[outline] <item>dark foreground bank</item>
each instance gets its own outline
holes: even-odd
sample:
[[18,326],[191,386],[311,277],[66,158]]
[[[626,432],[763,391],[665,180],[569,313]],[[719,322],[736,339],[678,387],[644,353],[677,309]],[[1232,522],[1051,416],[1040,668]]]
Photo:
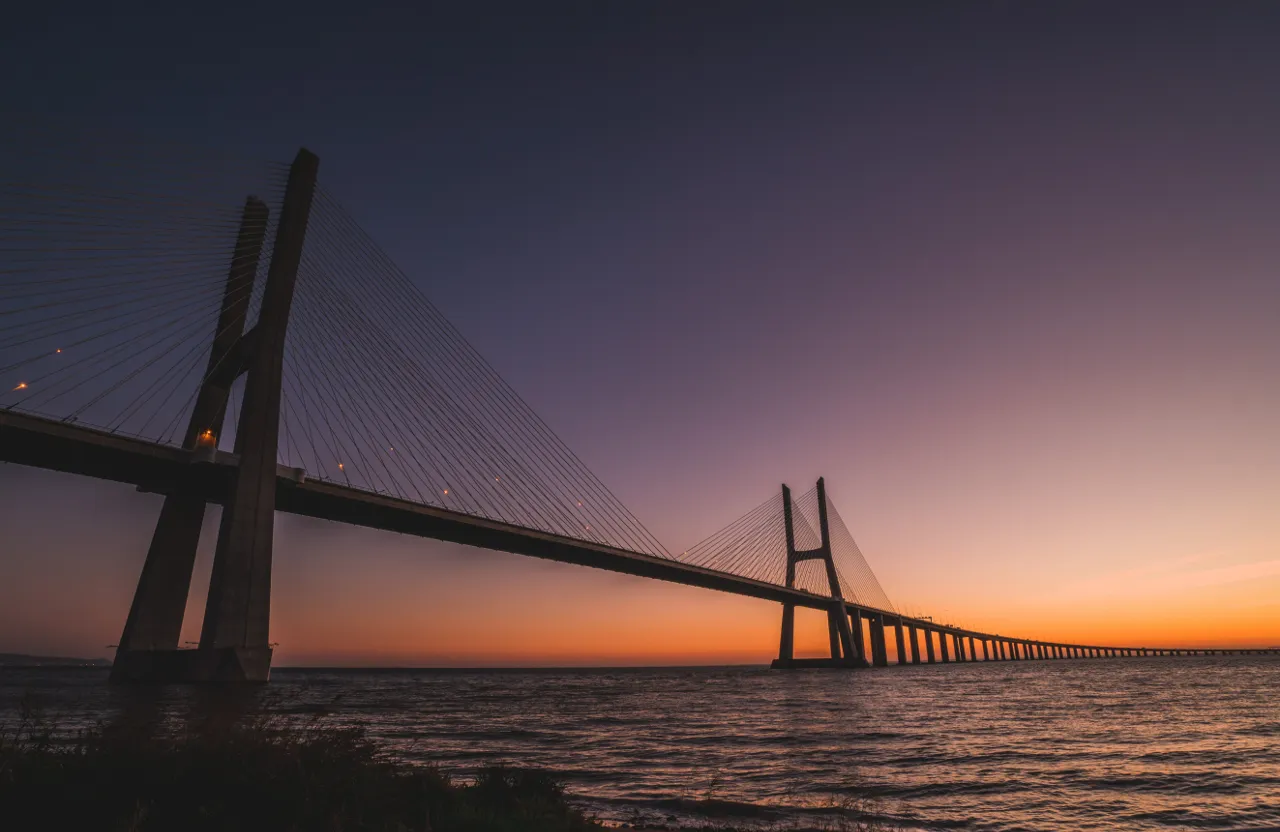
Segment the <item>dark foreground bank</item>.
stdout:
[[[322,713],[300,721],[297,714],[251,714],[214,711],[195,718],[129,720],[72,731],[25,707],[19,721],[0,732],[0,816],[6,830],[78,829],[128,832],[287,831],[387,830],[398,832],[582,832],[607,828],[572,805],[561,783],[545,771],[486,767],[467,783],[456,782],[433,767],[410,763],[385,754],[360,726],[335,725]],[[734,832],[739,826],[709,820],[696,826],[626,825],[628,829]],[[840,816],[814,829],[854,832],[886,828],[877,823]],[[802,827],[763,821],[750,830],[797,830]],[[700,808],[715,813],[714,804]]]
[[232,720],[210,717],[194,723],[160,725],[123,723],[66,734],[34,714],[0,736],[0,814],[6,829],[148,830],[379,830],[449,832],[575,832],[602,829],[566,803],[561,785],[543,772],[485,768],[472,783],[458,784],[434,768],[395,761],[383,755],[358,727],[336,727],[319,720],[301,723],[268,717]]

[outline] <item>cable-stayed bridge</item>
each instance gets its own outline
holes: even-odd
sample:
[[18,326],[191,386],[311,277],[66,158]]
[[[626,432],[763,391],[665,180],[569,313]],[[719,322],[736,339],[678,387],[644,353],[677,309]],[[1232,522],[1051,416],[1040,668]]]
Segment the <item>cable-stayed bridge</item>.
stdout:
[[[891,604],[822,483],[796,498],[786,488],[713,536],[680,553],[669,552],[526,404],[317,182],[319,159],[303,149],[289,167],[152,159],[145,164],[29,164],[0,187],[0,460],[125,483],[165,497],[116,655],[112,678],[124,682],[267,680],[272,656],[269,627],[274,514],[280,511],[621,572],[772,601],[783,605],[778,668],[887,666],[891,636],[900,663],[1072,658],[1202,652],[1061,643],[980,632],[902,614]],[[178,649],[201,526],[209,503],[223,506],[199,648]],[[831,640],[828,659],[794,657],[795,607],[825,611]]]

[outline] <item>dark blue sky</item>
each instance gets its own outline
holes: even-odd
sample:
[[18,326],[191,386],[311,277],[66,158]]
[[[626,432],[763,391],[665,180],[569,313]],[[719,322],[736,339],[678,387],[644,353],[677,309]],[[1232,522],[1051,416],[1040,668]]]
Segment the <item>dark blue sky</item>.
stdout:
[[[1039,577],[1070,557],[1091,568],[1222,550],[1233,563],[1266,561],[1280,453],[1275,437],[1280,185],[1280,6],[1257,3],[644,4],[622,2],[435,8],[233,6],[141,9],[25,5],[0,33],[0,111],[7,123],[57,129],[62,141],[207,147],[212,154],[286,160],[302,144],[321,155],[323,180],[427,294],[669,547],[680,549],[762,500],[784,479],[800,485],[823,473],[891,595],[930,604],[949,594],[948,568],[1006,574],[1029,557]],[[1027,594],[1013,582],[980,608]]]

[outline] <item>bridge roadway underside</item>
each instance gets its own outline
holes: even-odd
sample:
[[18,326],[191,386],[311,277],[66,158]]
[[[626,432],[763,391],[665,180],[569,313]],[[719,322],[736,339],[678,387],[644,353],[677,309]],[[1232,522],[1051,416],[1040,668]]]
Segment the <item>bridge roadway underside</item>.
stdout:
[[[299,471],[281,466],[277,478],[277,511],[575,564],[822,610],[831,607],[831,598],[689,565],[673,560],[600,545],[303,477]],[[221,451],[205,461],[193,461],[191,451],[20,413],[0,411],[0,461],[65,472],[134,485],[144,492],[169,493],[179,482],[203,495],[209,503],[223,504],[230,491],[237,462],[236,456]]]
[[[302,472],[280,466],[277,475],[277,511],[585,566],[819,610],[830,610],[838,602],[831,598],[648,555],[551,534],[330,483],[306,479]],[[169,493],[180,483],[216,504],[223,504],[230,492],[238,459],[225,452],[210,453],[203,461],[181,449],[59,421],[8,411],[0,411],[0,461],[130,484],[145,492]],[[954,639],[970,639],[1027,651],[1060,649],[1060,655],[1126,655],[1148,654],[1145,649],[1056,644],[971,631],[904,616],[895,612],[844,602],[848,611],[890,627],[908,627]],[[1278,652],[1274,650],[1159,651],[1163,653]],[[796,660],[792,666],[831,666],[831,660]],[[942,661],[949,661],[943,644]]]

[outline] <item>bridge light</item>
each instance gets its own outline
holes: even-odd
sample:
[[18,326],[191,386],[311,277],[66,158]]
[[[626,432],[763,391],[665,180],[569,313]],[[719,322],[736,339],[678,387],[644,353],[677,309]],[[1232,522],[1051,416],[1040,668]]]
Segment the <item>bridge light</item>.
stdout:
[[55,350],[55,354],[61,354],[62,352],[62,350],[60,348]]
[[17,386],[13,388],[11,392],[16,391],[27,389],[28,385],[26,382],[20,382]]
[[446,495],[450,494],[449,493],[449,491],[447,488],[443,490],[443,494]]
[[196,442],[197,447],[212,447],[216,445],[216,438],[212,430],[206,429],[198,435]]
[[578,507],[582,507],[583,503],[581,501],[577,501],[577,505]]
[[338,466],[338,467],[340,471],[344,470],[344,464],[340,462],[339,461]]

